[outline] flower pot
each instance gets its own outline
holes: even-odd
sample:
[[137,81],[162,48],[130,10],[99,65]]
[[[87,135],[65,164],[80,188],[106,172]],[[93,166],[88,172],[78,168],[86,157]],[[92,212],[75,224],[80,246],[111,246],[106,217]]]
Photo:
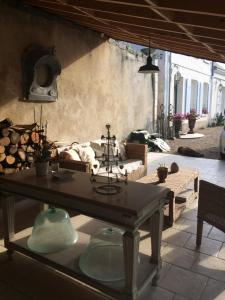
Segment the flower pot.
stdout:
[[175,136],[175,137],[179,138],[180,137],[179,132],[180,130],[181,132],[182,120],[180,119],[178,119],[174,121]]
[[166,168],[159,168],[157,169],[157,173],[159,180],[160,183],[164,183],[166,178],[167,178],[168,172],[168,168],[164,167]]
[[36,175],[39,176],[46,176],[48,174],[49,170],[49,163],[48,161],[46,162],[37,162],[35,163]]
[[188,118],[189,129],[190,129],[188,133],[188,134],[192,134],[195,132],[193,130],[195,126],[196,120],[195,118],[190,118],[189,120]]

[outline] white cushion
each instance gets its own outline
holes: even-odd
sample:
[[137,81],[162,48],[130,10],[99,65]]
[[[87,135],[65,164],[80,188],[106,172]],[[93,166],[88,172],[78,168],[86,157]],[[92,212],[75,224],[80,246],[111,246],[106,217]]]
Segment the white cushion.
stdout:
[[[107,144],[107,140],[101,139],[99,140],[95,140],[90,142],[90,145],[94,151],[96,155],[96,158],[101,157],[105,152],[105,154],[107,153],[107,149],[108,145]],[[115,156],[120,154],[120,148],[119,143],[116,139],[115,144],[115,146],[112,146],[110,149],[110,155],[114,155]]]
[[120,146],[118,141],[116,139],[115,143],[115,147],[113,147],[113,153],[116,157],[117,154],[119,157],[120,151]]
[[[99,167],[99,161],[95,159],[95,153],[93,149],[89,146],[81,145],[77,145],[76,148],[78,152],[81,159],[81,161],[88,162],[90,163],[90,166],[94,173],[98,171]],[[96,166],[96,168],[93,167]]]
[[[112,145],[110,149],[110,155],[114,154],[112,155],[116,156],[118,155],[119,157],[120,151],[119,143],[116,139],[114,142],[115,145]],[[105,141],[105,151],[107,154],[107,147],[108,149],[107,141]]]
[[119,156],[120,160],[124,161],[127,160],[126,151],[125,144],[121,142],[120,144],[119,142]]
[[128,174],[129,174],[133,171],[137,170],[139,167],[140,166],[143,164],[141,160],[131,159],[127,159],[129,160],[124,161],[121,163],[124,167],[123,169],[124,171],[122,172],[125,172],[126,169]]
[[91,148],[93,149],[95,153],[95,157],[97,158],[102,156],[103,155],[105,150],[105,145],[104,147],[105,141],[103,140],[94,140],[96,141],[91,141],[90,144]]
[[79,153],[81,160],[85,162],[92,162],[95,158],[95,154],[93,150],[90,146],[85,146],[80,145],[76,146],[76,148]]
[[100,164],[98,160],[95,159],[95,161],[93,161],[92,169],[94,174],[97,174],[99,171]]
[[[128,174],[129,174],[136,170],[143,164],[141,160],[129,159],[127,160],[122,162],[117,166],[113,166],[112,169],[112,170],[115,175],[115,173],[119,175],[119,174],[124,175],[125,175],[126,169]],[[99,171],[98,175],[107,176],[106,167],[100,167],[98,173]],[[123,167],[122,169],[118,166],[122,165],[123,165]],[[110,176],[112,176],[111,173]]]
[[81,161],[81,160],[79,156],[79,155],[75,149],[71,149],[69,150],[61,151],[59,155],[59,156],[61,159],[72,160]]
[[57,152],[59,156],[61,154],[59,153],[69,150],[68,146],[63,146],[61,147],[57,147]]

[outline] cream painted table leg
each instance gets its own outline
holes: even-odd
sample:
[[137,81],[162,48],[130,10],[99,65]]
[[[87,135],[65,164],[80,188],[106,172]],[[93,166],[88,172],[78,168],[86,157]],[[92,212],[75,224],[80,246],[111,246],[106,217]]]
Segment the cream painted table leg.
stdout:
[[169,222],[168,220],[169,226],[171,226],[172,228],[174,220],[175,208],[175,197],[174,192],[171,191],[168,195],[169,199]]
[[162,205],[159,210],[151,217],[150,222],[151,242],[152,253],[151,256],[151,263],[152,263],[156,264],[157,268],[157,272],[155,276],[154,276],[152,280],[152,284],[153,286],[157,285],[157,282],[159,278],[161,266],[161,241],[163,225],[163,210]]
[[5,246],[8,250],[7,251],[8,256],[11,261],[12,258],[13,250],[12,250],[8,248],[9,244],[9,241],[13,238],[15,229],[14,230],[15,211],[15,200],[14,196],[9,196],[5,193],[4,192],[2,196],[3,214],[3,222],[4,226],[3,230],[4,234],[4,242]]
[[194,189],[195,195],[198,195],[199,191],[199,179],[197,176],[194,180]]
[[138,299],[137,298],[137,278],[138,262],[138,258],[139,246],[140,236],[138,231],[130,232],[126,231],[123,236],[124,258],[125,281],[125,294],[127,295],[127,299],[132,300]]

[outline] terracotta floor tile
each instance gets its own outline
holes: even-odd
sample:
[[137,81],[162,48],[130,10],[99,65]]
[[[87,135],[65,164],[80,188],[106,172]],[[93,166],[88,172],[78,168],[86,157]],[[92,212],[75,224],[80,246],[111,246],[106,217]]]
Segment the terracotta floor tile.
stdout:
[[221,242],[214,240],[208,238],[202,237],[202,241],[201,246],[200,248],[196,250],[196,235],[192,235],[190,239],[188,240],[184,246],[186,248],[193,250],[195,250],[208,255],[217,256],[221,247],[222,247],[222,242]]
[[167,246],[162,249],[162,260],[166,262],[177,266],[182,267],[189,270],[199,256],[199,253],[195,252],[194,251],[168,244]]
[[189,238],[190,238],[191,234],[183,231],[178,230],[175,228],[169,228],[165,230],[164,230],[162,234],[162,239],[164,242],[179,246],[183,246]]
[[[196,234],[197,230],[197,221],[189,220],[182,217],[176,222],[175,221],[174,228],[180,230],[194,234]],[[212,226],[204,222],[203,229],[203,236],[207,237],[212,228]]]
[[214,227],[213,227],[211,231],[208,236],[209,238],[217,240],[223,242],[225,242],[225,233]]
[[187,208],[182,214],[182,217],[187,219],[189,220],[196,221],[197,219],[197,209],[191,209]]
[[225,298],[225,283],[211,279],[208,282],[206,287],[200,299],[203,300],[224,300]]
[[166,290],[159,287],[152,287],[150,284],[145,290],[142,295],[137,299],[140,300],[173,300],[174,294]]
[[176,296],[172,299],[175,300],[188,300],[188,299],[180,295],[174,295]]
[[203,274],[214,279],[224,281],[225,283],[225,260],[217,258],[218,257],[209,256],[204,254],[200,254],[198,258],[193,265],[191,269],[196,272]]
[[198,300],[200,297],[202,292],[206,285],[208,279],[204,276],[198,274],[175,266],[172,266],[170,270],[167,274],[161,282],[160,280],[159,286],[177,294],[178,294],[190,300]]
[[224,259],[225,261],[225,244],[224,242],[219,252],[218,257],[219,258]]

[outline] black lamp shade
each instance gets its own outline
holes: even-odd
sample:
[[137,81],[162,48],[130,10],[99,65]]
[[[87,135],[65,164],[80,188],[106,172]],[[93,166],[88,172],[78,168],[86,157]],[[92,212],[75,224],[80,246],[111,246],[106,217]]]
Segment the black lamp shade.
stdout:
[[155,73],[159,72],[159,67],[152,64],[152,57],[149,55],[147,59],[147,64],[140,67],[138,72],[141,73]]

